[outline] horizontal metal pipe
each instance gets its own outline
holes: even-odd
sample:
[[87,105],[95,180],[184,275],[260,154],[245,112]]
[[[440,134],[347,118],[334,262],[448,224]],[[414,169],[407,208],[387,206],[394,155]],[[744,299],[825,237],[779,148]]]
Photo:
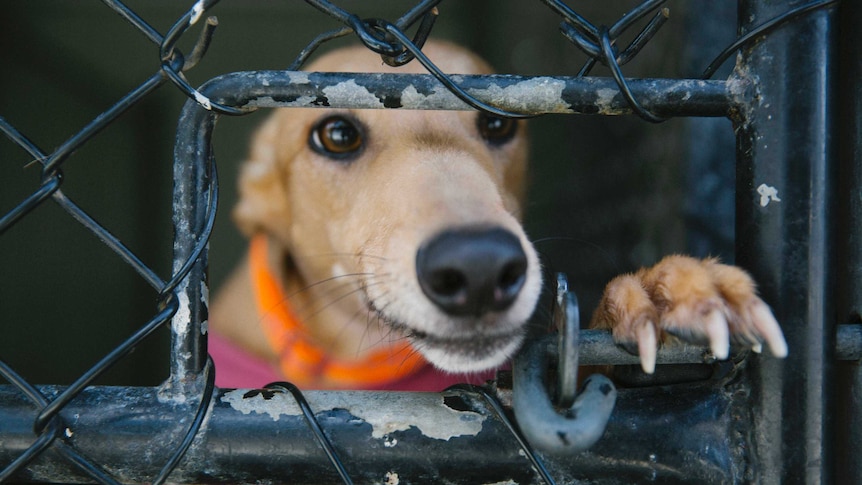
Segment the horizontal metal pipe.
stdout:
[[[637,356],[632,355],[613,343],[613,338],[608,331],[589,330],[580,331],[579,360],[581,365],[638,365],[639,361]],[[657,364],[685,364],[708,363],[715,362],[708,347],[683,344],[663,346],[657,353]],[[836,360],[852,361],[862,359],[862,324],[845,324],[837,326],[837,344],[835,350]],[[556,352],[556,341],[549,338],[548,347],[548,352]],[[792,353],[787,359],[793,359]],[[746,349],[735,349],[739,352]]]
[[[386,74],[328,73],[273,71],[252,71],[227,74],[211,80],[201,90],[212,102],[245,108],[272,107],[320,107],[367,109],[392,108],[434,110],[463,110],[472,109],[450,92],[433,76],[425,74]],[[528,114],[561,113],[619,115],[632,113],[613,79],[592,77],[528,77],[508,75],[452,75],[453,80],[474,97],[504,110]],[[727,81],[648,79],[630,79],[628,84],[635,97],[643,107],[662,116],[703,116],[722,117],[731,115],[737,99],[741,98],[747,88],[745,83],[738,80]]]
[[[479,394],[458,390],[438,393],[333,392],[311,391],[304,393],[317,418],[354,480],[384,483],[399,476],[404,482],[441,481],[472,484],[477,481],[529,483],[537,480],[523,453],[501,420]],[[734,471],[726,469],[723,459],[745,460],[727,438],[749,404],[723,377],[692,383],[619,390],[619,398],[604,436],[588,453],[562,458],[539,455],[557,479],[574,479],[612,474],[630,477],[690,477],[690,483],[732,481]],[[274,483],[338,483],[339,479],[290,394],[271,390],[222,390],[217,390],[204,424],[170,481],[199,483],[248,481],[266,477]],[[192,393],[184,402],[157,388],[90,387],[61,410],[60,438],[125,482],[150,482],[185,436],[200,399]],[[0,386],[0,421],[3,425],[3,439],[0,443],[0,465],[11,463],[39,438],[33,434],[33,423],[38,411],[22,393],[11,386]],[[613,345],[610,333],[603,331],[582,331],[580,337],[580,363],[588,365],[636,365],[638,359]],[[76,483],[88,481],[53,448],[15,477],[20,480]],[[843,360],[862,357],[862,325],[839,325],[837,356]],[[660,349],[659,363],[704,363],[707,348],[679,345]],[[667,422],[681,422],[700,431],[689,441],[655,439],[668,433]],[[50,385],[39,389],[49,400],[61,394],[65,388]],[[557,344],[548,336],[548,351],[553,352]],[[654,456],[649,460],[636,460],[636,456]]]
[[[355,483],[541,483],[525,453],[499,416],[478,392],[452,390],[441,393],[309,391],[304,394],[317,419]],[[727,438],[735,421],[732,417],[740,393],[729,392],[715,381],[680,388],[623,389],[605,435],[588,453],[562,457],[536,456],[558,481],[609,476],[635,481],[636,477],[653,476],[658,480],[687,477],[682,483],[733,482],[734,474],[723,461],[740,453]],[[168,481],[175,483],[244,483],[264,480],[270,483],[340,483],[340,478],[304,420],[299,407],[289,393],[266,390],[217,390],[201,429]],[[198,403],[165,399],[158,388],[90,387],[63,410],[59,438],[124,483],[150,482],[183,439]],[[0,420],[5,438],[0,442],[0,464],[8,464],[37,440],[32,429],[34,406],[10,386],[0,386]],[[53,447],[12,478],[16,481],[91,483]],[[667,423],[677,419],[699,430],[691,439],[652,441],[668,431]],[[62,392],[62,388],[44,387],[39,390],[49,398]],[[636,458],[653,454],[652,460]]]

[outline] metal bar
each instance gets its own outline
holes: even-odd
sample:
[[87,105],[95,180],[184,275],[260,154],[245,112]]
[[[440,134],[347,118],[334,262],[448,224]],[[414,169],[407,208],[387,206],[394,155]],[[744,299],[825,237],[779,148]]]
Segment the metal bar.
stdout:
[[[304,395],[355,483],[536,483],[541,481],[529,460],[521,452],[521,446],[481,394],[460,389],[436,393],[312,391]],[[605,477],[612,483],[632,483],[645,476],[682,483],[726,483],[741,480],[742,468],[728,466],[727,459],[740,460],[744,449],[727,436],[737,435],[742,394],[713,381],[703,384],[623,390],[605,436],[588,453],[563,457],[540,456],[552,476],[561,483]],[[195,439],[170,476],[171,483],[247,483],[264,478],[270,483],[341,483],[341,479],[305,422],[301,409],[290,393],[276,390],[218,390]],[[108,470],[122,483],[151,482],[183,437],[199,403],[165,399],[158,388],[90,387],[63,410],[65,444]],[[37,439],[32,430],[34,407],[16,388],[0,385],[0,416],[5,436],[0,445],[0,463],[9,463]],[[13,481],[80,483],[92,481],[51,448],[14,477]],[[666,425],[670,419],[698,429],[689,439],[660,437],[676,432]],[[64,389],[52,386],[38,388],[50,400]]]
[[[858,2],[841,2],[838,8],[839,29],[838,80],[837,90],[843,94],[834,117],[838,131],[839,167],[836,235],[838,268],[837,318],[855,322],[862,322],[862,201],[859,196],[862,192],[862,83],[862,39],[853,34],[858,25],[862,25],[862,5]],[[842,424],[837,430],[836,451],[836,483],[857,484],[862,482],[862,411],[862,367],[860,361],[862,354],[855,354],[855,362],[842,362],[837,369],[838,410],[836,420]],[[838,341],[842,346],[846,341],[839,332]]]
[[[832,483],[834,479],[834,456],[831,418],[834,412],[832,375],[835,337],[832,245],[835,161],[832,151],[834,127],[829,115],[835,105],[832,89],[833,9],[823,9],[797,19],[740,53],[735,77],[756,81],[756,91],[736,119],[738,161],[737,172],[737,263],[750,270],[782,325],[791,352],[785,362],[767,358],[751,360],[750,371],[755,426],[753,431],[758,483]],[[791,1],[740,1],[738,13],[741,33],[792,8]]]
[[[620,365],[639,365],[639,358],[614,344],[612,336],[608,331],[598,330],[582,330],[579,334],[579,364],[583,366]],[[716,362],[708,347],[680,343],[661,347],[657,354],[657,365],[712,363]],[[836,326],[837,342],[834,351],[835,361],[858,361],[862,356],[862,324],[843,324]],[[548,353],[555,354],[558,344],[554,335],[545,337]],[[749,350],[734,347],[732,354],[741,358]]]
[[174,243],[173,268],[174,277],[168,285],[169,291],[175,291],[179,302],[179,309],[171,320],[171,376],[169,382],[169,389],[177,399],[182,399],[196,382],[198,376],[204,368],[207,359],[206,328],[203,323],[207,321],[208,305],[207,238],[215,210],[214,197],[216,188],[213,158],[210,141],[215,122],[215,114],[202,108],[196,102],[189,100],[186,104],[179,119],[175,149],[173,207]]
[[[432,76],[421,74],[384,74],[319,73],[274,71],[236,72],[221,76],[206,85],[207,97],[229,105],[232,98],[238,107],[252,109],[262,107],[299,107],[373,109],[384,108],[466,110],[470,108],[447,90]],[[624,115],[632,112],[612,78],[543,77],[454,75],[453,79],[470,94],[502,109],[532,114],[557,113]],[[653,79],[630,79],[628,83],[634,95],[644,107],[663,116],[696,116],[725,117],[730,115],[747,86],[741,82]],[[241,94],[229,93],[228,87],[241,90]]]

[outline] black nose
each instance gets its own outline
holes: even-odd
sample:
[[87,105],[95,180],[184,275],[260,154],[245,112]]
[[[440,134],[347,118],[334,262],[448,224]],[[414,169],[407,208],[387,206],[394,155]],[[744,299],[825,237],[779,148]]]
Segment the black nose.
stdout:
[[465,228],[442,232],[422,245],[417,254],[416,262],[417,274],[420,285],[427,297],[446,313],[455,316],[480,316],[491,311],[502,311],[509,307],[517,297],[525,282],[527,266],[527,258],[518,238],[509,231],[499,228]]

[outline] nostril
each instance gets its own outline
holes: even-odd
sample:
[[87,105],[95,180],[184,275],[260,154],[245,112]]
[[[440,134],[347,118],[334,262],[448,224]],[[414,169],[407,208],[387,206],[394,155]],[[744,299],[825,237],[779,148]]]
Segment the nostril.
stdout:
[[524,284],[526,277],[527,264],[526,259],[520,260],[510,262],[504,266],[500,274],[495,291],[495,301],[505,303],[508,299],[513,298],[519,293]]
[[467,283],[467,278],[462,272],[456,269],[448,268],[443,268],[433,272],[429,277],[428,285],[432,291],[442,296],[450,297],[454,297],[466,291]]
[[505,265],[500,275],[498,282],[498,287],[502,289],[510,289],[517,288],[523,285],[526,273],[526,260],[522,261],[515,261]]
[[459,316],[480,316],[490,311],[503,311],[514,302],[525,283],[528,263],[519,239],[509,231],[498,228],[487,229],[466,228],[442,232],[427,242],[417,251],[416,268],[420,286],[430,301],[449,314]]

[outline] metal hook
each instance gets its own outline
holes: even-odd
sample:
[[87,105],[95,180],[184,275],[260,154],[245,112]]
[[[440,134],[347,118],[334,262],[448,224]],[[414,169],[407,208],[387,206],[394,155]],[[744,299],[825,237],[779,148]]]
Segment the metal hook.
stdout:
[[[555,303],[554,320],[560,330],[558,334],[558,345],[549,345],[548,339],[537,339],[528,343],[516,359],[513,370],[513,407],[520,429],[532,445],[543,451],[554,454],[573,454],[588,449],[602,436],[615,403],[617,393],[613,384],[607,377],[597,374],[586,378],[579,396],[574,391],[577,381],[579,314],[576,298],[569,292],[565,275],[558,273]],[[556,350],[558,364],[557,404],[566,403],[559,412],[551,398],[546,385],[547,369],[551,355]]]
[[567,408],[573,406],[577,393],[577,379],[579,355],[579,308],[575,294],[568,291],[568,282],[565,273],[558,273],[555,299],[552,318],[558,332],[557,381],[555,397],[555,404],[561,408]]

